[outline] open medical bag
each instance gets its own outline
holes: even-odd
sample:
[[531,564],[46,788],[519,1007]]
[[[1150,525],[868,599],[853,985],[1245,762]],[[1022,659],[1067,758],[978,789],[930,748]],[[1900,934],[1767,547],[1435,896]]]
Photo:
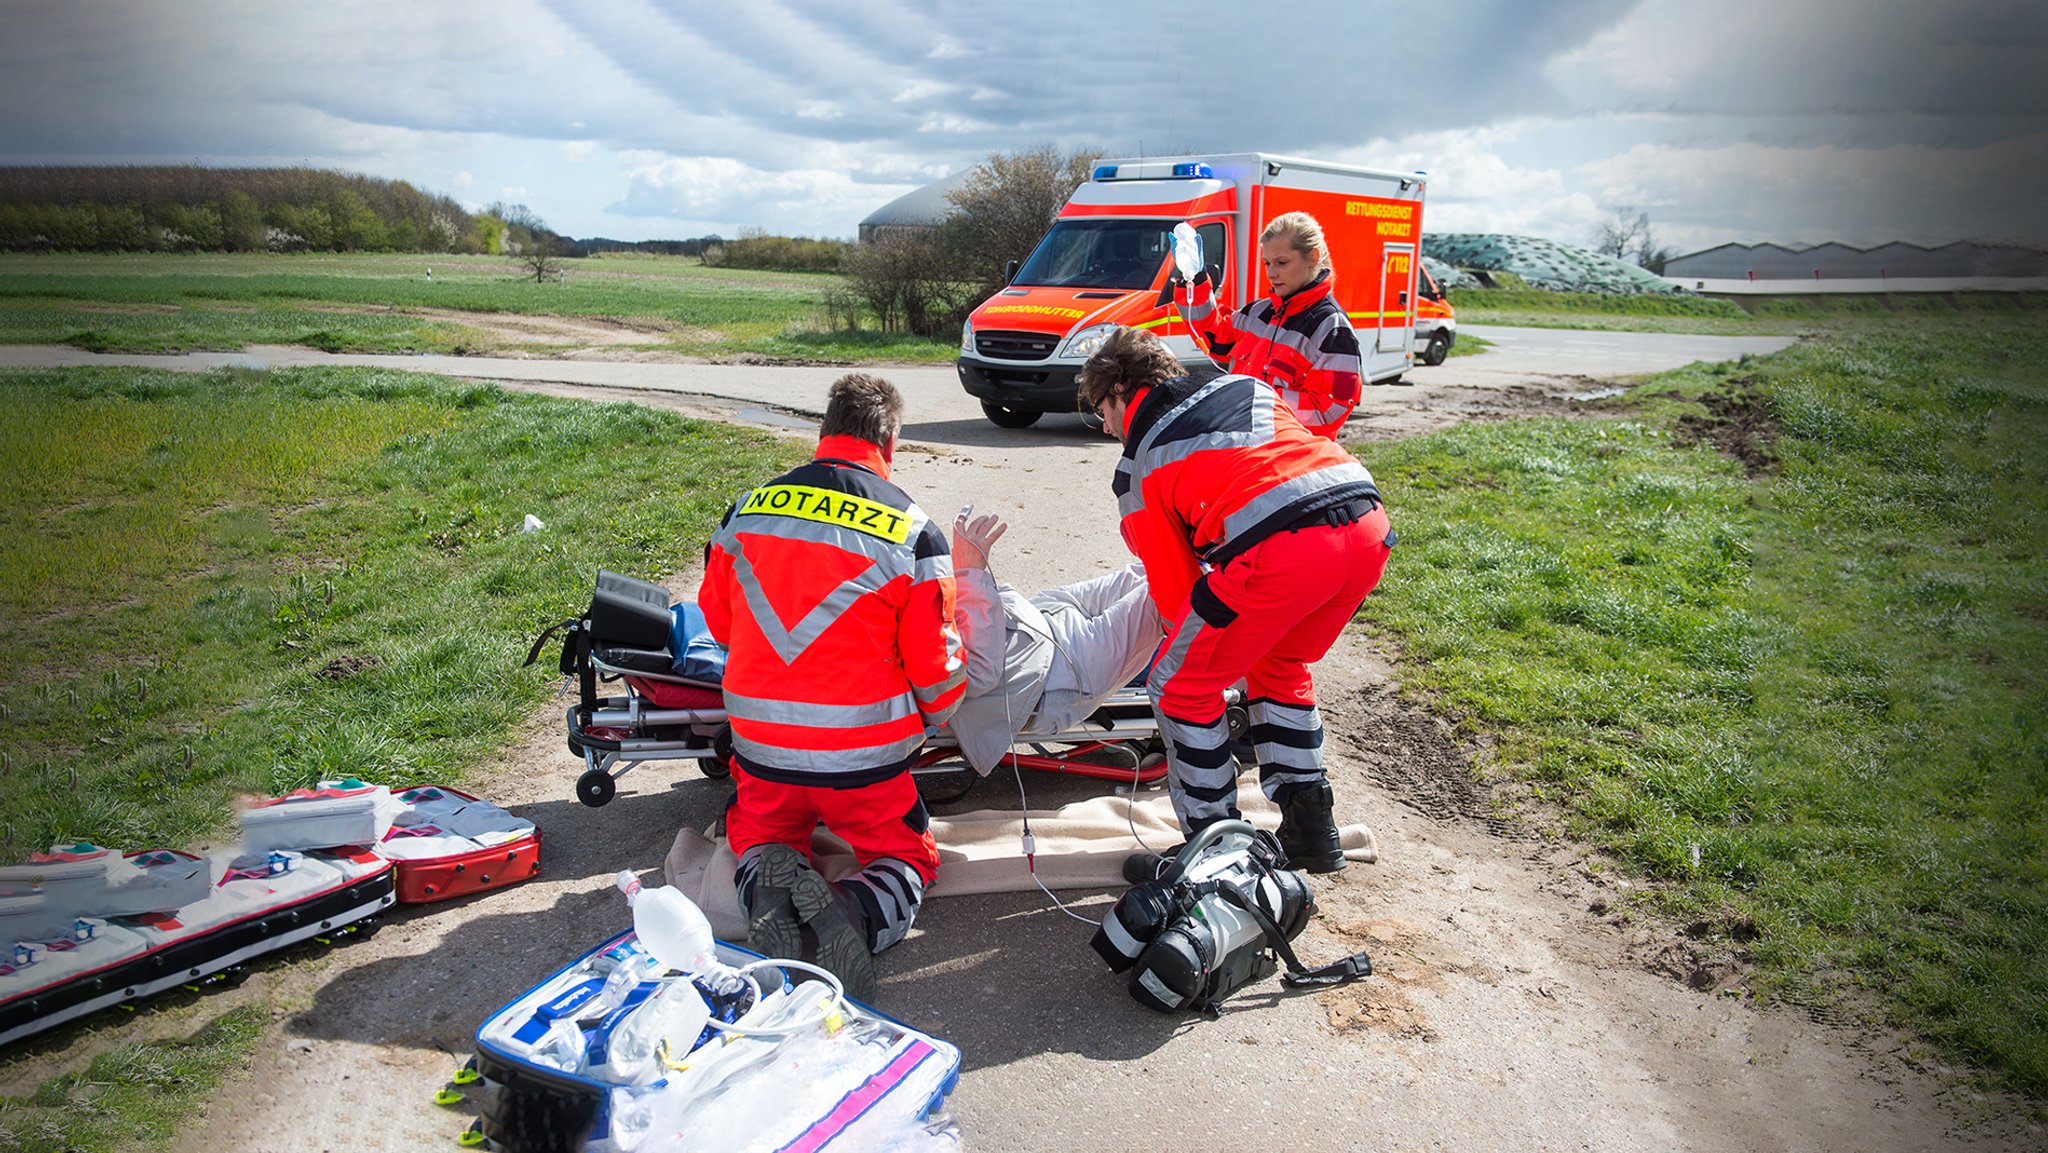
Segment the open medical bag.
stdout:
[[[634,933],[628,931],[595,948],[492,1014],[477,1031],[476,1069],[484,1085],[478,1130],[495,1148],[513,1153],[571,1147],[595,1153],[675,1153],[682,1150],[816,1150],[858,1144],[894,1148],[901,1137],[951,1149],[947,1126],[928,1129],[958,1079],[958,1048],[850,1000],[826,1009],[831,991],[819,981],[790,985],[777,963],[721,941],[718,960],[733,967],[752,965],[760,999],[678,973],[657,982]],[[826,1021],[781,1037],[766,1031],[815,1007]],[[712,1018],[736,1026],[721,1031]]]

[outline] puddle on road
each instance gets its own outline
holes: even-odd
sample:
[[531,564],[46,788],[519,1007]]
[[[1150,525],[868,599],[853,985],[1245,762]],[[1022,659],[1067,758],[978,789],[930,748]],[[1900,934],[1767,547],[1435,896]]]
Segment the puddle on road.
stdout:
[[758,407],[746,407],[737,412],[738,419],[748,422],[798,430],[815,431],[818,424],[818,418],[801,416],[790,413]]
[[1604,399],[1621,395],[1629,390],[1624,386],[1616,386],[1583,392],[1564,394],[1564,399],[1582,402]]

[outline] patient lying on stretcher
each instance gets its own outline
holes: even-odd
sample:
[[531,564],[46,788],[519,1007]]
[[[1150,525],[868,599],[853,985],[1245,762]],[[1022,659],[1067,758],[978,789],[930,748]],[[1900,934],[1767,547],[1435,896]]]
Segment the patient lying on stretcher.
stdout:
[[1145,669],[1163,637],[1163,627],[1148,591],[1142,567],[1133,564],[1101,577],[1044,591],[1027,598],[991,575],[987,554],[1008,527],[997,515],[974,517],[964,508],[953,526],[952,551],[958,595],[956,618],[964,643],[968,673],[967,695],[949,723],[962,752],[979,773],[988,774],[1018,738],[1048,737],[1077,728],[1103,701]]

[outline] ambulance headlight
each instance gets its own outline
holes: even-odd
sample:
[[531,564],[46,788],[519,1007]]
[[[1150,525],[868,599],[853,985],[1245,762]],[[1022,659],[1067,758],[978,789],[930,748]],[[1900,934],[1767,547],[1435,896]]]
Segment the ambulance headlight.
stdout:
[[970,354],[975,352],[974,336],[973,327],[971,321],[963,322],[960,352]]
[[1076,333],[1068,339],[1062,351],[1063,356],[1078,359],[1085,359],[1101,348],[1106,339],[1121,326],[1113,323],[1091,326]]

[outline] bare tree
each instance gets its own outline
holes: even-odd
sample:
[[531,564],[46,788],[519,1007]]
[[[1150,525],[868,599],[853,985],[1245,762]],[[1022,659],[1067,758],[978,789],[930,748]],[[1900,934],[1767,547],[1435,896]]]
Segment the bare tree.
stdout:
[[1611,211],[1598,227],[1593,250],[1597,253],[1619,259],[1628,259],[1649,242],[1651,228],[1647,212],[1635,212],[1625,206]]
[[1648,214],[1625,206],[1613,209],[1597,228],[1594,251],[1600,254],[1631,261],[1660,275],[1667,261],[1675,254],[1669,247],[1658,243]]
[[527,240],[513,258],[522,270],[532,273],[537,283],[542,283],[551,278],[560,278],[564,273],[557,239],[550,233],[543,231],[530,234]]
[[1092,168],[1102,153],[1093,151],[1060,152],[1048,145],[1033,150],[992,154],[968,173],[965,183],[948,195],[958,212],[952,227],[963,270],[977,281],[984,295],[1001,287],[1006,262],[1027,257],[1077,187],[1089,179]]

